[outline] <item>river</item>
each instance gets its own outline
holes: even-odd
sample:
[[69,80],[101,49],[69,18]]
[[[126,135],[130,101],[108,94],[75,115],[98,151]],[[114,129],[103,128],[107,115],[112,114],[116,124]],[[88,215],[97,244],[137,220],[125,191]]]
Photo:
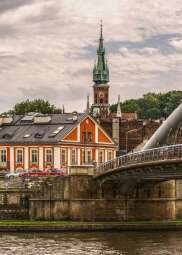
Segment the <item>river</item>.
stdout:
[[0,234],[0,254],[5,255],[30,255],[34,254],[39,255],[51,254],[58,255],[74,255],[72,254],[81,255],[104,255],[102,254],[111,255],[160,255],[177,255],[182,254],[182,232],[118,232],[108,233],[102,232],[96,233],[48,233],[12,234]]

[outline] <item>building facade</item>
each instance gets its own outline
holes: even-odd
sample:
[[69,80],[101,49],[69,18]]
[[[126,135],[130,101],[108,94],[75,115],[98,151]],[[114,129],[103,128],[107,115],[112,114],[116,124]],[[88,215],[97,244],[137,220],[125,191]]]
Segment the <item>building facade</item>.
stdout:
[[0,169],[9,170],[13,172],[22,169],[37,169],[42,170],[50,168],[64,168],[65,172],[69,174],[69,170],[71,166],[80,166],[100,164],[115,157],[116,149],[116,145],[110,137],[96,121],[89,114],[79,114],[75,113],[71,114],[63,114],[43,115],[31,113],[26,116],[2,117],[0,119]]

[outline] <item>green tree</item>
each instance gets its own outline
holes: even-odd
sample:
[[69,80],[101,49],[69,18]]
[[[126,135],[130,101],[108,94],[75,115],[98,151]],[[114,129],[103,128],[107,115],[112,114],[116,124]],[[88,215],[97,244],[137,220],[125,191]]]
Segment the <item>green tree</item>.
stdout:
[[37,99],[30,101],[31,100],[27,100],[16,104],[13,109],[13,112],[18,115],[23,115],[29,112],[39,112],[44,114],[49,113],[54,113],[56,111],[56,107],[55,106],[50,104],[48,101],[41,99]]
[[[182,91],[170,91],[166,93],[149,93],[145,94],[142,98],[136,99],[132,99],[124,101],[121,106],[123,112],[137,112],[140,119],[141,118],[146,119],[150,118],[154,119],[158,119],[162,117],[166,118],[170,114],[180,103],[182,99]],[[117,106],[117,104],[113,104],[111,107],[111,112],[116,112]]]

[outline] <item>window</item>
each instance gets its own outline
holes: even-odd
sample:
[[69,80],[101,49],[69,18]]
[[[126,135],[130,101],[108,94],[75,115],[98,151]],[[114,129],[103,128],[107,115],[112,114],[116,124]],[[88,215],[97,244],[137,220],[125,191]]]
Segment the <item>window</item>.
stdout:
[[87,159],[86,157],[88,163],[91,163],[92,159],[91,152],[89,149],[86,154],[87,155]]
[[82,162],[85,163],[86,163],[86,155],[85,157],[86,153],[85,149],[83,149],[82,152]]
[[113,155],[112,151],[108,151],[108,160],[112,160],[113,159]]
[[86,143],[87,137],[87,135],[85,131],[83,132],[82,133],[82,139],[83,143]]
[[31,149],[31,162],[34,163],[38,163],[38,150],[36,149]]
[[66,149],[61,149],[61,164],[64,164],[62,165],[66,164]]
[[98,156],[98,163],[100,164],[104,162],[104,151],[99,151]]
[[92,142],[92,132],[84,132],[86,131],[82,132],[82,139],[83,143],[90,142]]
[[46,149],[46,153],[45,158],[47,163],[52,163],[53,160],[53,156],[52,149]]
[[16,152],[16,163],[23,163],[23,149],[17,149]]
[[88,132],[88,142],[92,142],[92,132]]
[[92,161],[92,151],[87,149],[83,149],[82,152],[82,162],[88,164],[86,163],[91,163]]
[[6,149],[1,149],[0,152],[0,162],[5,163],[7,160],[7,154]]
[[71,152],[71,164],[73,164],[73,165],[77,163],[76,153],[76,149],[72,149]]

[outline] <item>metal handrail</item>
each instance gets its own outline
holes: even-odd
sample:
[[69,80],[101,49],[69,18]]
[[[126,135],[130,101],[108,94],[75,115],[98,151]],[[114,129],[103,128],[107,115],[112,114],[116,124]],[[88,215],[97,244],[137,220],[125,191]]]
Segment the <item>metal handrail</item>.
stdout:
[[156,148],[127,154],[123,156],[117,157],[114,159],[106,162],[102,164],[95,168],[95,175],[104,173],[113,169],[125,167],[126,166],[148,162],[152,162],[173,159],[182,159],[182,144],[176,144],[178,145],[173,145],[161,147]]

